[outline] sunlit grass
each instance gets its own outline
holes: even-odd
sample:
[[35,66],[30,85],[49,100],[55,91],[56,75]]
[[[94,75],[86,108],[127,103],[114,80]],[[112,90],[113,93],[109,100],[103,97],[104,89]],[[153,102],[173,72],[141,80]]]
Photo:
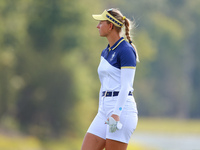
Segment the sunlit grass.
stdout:
[[151,147],[147,147],[136,143],[132,144],[133,143],[129,143],[127,150],[156,150],[156,149],[152,147],[151,149]]
[[[3,135],[0,134],[0,150],[80,150],[81,148],[82,141],[83,139],[79,137],[80,138],[73,138],[67,137],[60,139],[54,139],[44,141],[40,141],[38,138],[29,136],[23,137],[25,136],[19,136]],[[200,120],[180,120],[176,119],[156,118],[139,118],[139,120],[137,128],[135,132],[146,132],[161,133],[168,134],[166,133],[187,134],[200,134]],[[129,143],[127,150],[157,150],[152,147],[145,147],[145,145],[142,145],[133,141]]]
[[[82,139],[77,139],[67,138],[59,140],[52,140],[44,142],[39,141],[37,138],[31,137],[25,137],[27,138],[19,137],[9,137],[0,135],[0,149],[3,150],[79,150],[81,149]],[[131,144],[131,142],[128,146],[127,150],[146,150],[147,148],[147,147],[137,144]],[[154,149],[148,148],[148,150],[156,150]]]
[[12,137],[13,136],[9,137],[11,136],[0,135],[0,149],[3,150],[42,150],[41,147],[41,143],[37,138],[33,137],[20,137],[16,136]]
[[139,118],[138,125],[136,130],[138,131],[147,132],[153,132],[169,133],[186,134],[200,134],[200,120],[191,119],[189,120],[178,119],[164,118]]
[[78,138],[73,138],[67,137],[69,138],[64,138],[59,140],[51,141],[46,142],[44,146],[46,148],[44,149],[53,150],[79,150],[81,149],[82,139]]
[[[46,146],[47,149],[48,147],[48,150],[80,150],[81,148],[82,143],[82,139],[74,139],[68,138],[62,141],[53,142],[49,142]],[[137,143],[130,143],[128,146],[127,150],[148,150],[146,149],[151,150],[157,150],[149,147],[148,148],[144,146]]]

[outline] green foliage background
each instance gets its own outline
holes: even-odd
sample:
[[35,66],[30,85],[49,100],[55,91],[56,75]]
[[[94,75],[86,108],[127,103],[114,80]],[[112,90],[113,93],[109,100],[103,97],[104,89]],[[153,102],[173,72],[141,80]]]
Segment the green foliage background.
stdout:
[[98,79],[97,70],[101,52],[107,45],[106,39],[100,37],[96,28],[97,22],[91,18],[91,14],[96,13],[100,13],[105,9],[114,7],[119,8],[125,16],[135,21],[136,26],[133,31],[133,36],[134,42],[138,49],[141,61],[137,66],[137,71],[134,86],[135,90],[134,93],[140,116],[184,118],[200,118],[200,112],[198,108],[200,104],[199,98],[200,82],[199,78],[200,72],[200,65],[198,57],[200,53],[199,49],[200,45],[200,32],[199,28],[200,22],[200,1],[195,0],[191,1],[181,0],[148,0],[126,0],[122,1],[118,0],[106,1],[72,0],[45,0],[41,1],[37,0],[0,0],[0,128],[7,130],[19,130],[24,133],[28,134],[35,135],[41,138],[50,137],[56,137],[64,135],[76,136],[84,133],[97,111],[98,103],[98,95],[100,84]]

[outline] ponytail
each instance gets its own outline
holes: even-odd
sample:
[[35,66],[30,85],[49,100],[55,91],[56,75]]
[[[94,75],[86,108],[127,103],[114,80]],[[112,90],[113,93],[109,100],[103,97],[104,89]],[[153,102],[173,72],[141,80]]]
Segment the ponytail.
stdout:
[[138,63],[139,61],[139,57],[136,46],[133,44],[130,34],[131,24],[130,26],[130,22],[126,17],[125,19],[125,15],[123,18],[125,27],[125,34],[127,39],[132,46],[135,50],[136,54],[136,59]]
[[[127,39],[134,49],[136,53],[136,59],[138,63],[139,61],[139,57],[136,47],[133,43],[130,35],[131,25],[132,23],[129,19],[122,15],[122,13],[117,9],[112,8],[112,9],[107,10],[109,14],[110,14],[114,17],[119,21],[123,23],[125,27],[125,35]],[[122,27],[119,27],[115,26],[115,28],[117,32],[121,32]]]

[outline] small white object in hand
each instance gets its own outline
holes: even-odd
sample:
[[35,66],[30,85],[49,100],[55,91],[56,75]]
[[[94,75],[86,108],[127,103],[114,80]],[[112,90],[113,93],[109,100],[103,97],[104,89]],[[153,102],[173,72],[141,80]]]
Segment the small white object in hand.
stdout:
[[116,120],[112,117],[109,117],[109,120],[105,122],[105,123],[109,125],[109,132],[113,133],[114,132],[117,130],[120,130],[121,129],[123,125],[118,121],[114,121]]

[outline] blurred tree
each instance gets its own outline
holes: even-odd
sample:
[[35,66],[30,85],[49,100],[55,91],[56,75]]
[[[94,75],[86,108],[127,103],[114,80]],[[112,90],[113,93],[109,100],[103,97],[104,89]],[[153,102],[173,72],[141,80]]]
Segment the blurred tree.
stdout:
[[[199,107],[199,93],[200,85],[198,77],[199,77],[200,64],[198,60],[199,53],[198,49],[199,45],[199,21],[200,13],[199,9],[200,2],[180,0],[172,1],[162,0],[153,0],[149,1],[143,0],[134,1],[128,0],[120,1],[96,1],[84,0],[86,1],[76,0],[72,1],[68,0],[46,0],[40,1],[28,0],[2,0],[0,3],[0,113],[0,123],[3,124],[6,118],[11,118],[16,125],[19,123],[20,127],[23,131],[43,137],[50,135],[58,136],[67,133],[76,134],[75,131],[83,133],[86,129],[91,121],[97,110],[98,100],[98,93],[100,84],[98,79],[97,70],[101,52],[107,45],[106,39],[100,37],[96,26],[98,22],[92,19],[91,14],[96,13],[101,13],[105,8],[117,7],[129,18],[135,17],[136,25],[136,30],[133,31],[133,38],[139,52],[141,62],[138,64],[135,82],[134,82],[136,102],[137,100],[140,115],[188,117],[200,117]],[[90,6],[84,4],[86,3],[90,4]]]
[[84,28],[88,30],[87,24],[83,23],[92,15],[86,17],[88,9],[77,0],[71,1],[60,0],[56,1],[51,0],[37,1],[32,0],[27,2],[23,0],[15,1],[0,1],[2,24],[0,28],[1,37],[0,40],[1,44],[0,63],[0,104],[0,114],[1,122],[4,123],[3,116],[9,116],[21,124],[20,126],[23,131],[42,137],[49,135],[61,135],[72,129],[76,130],[72,124],[81,122],[77,121],[80,116],[74,109],[76,102],[83,100],[91,101],[97,94],[90,94],[92,87],[85,87],[85,83],[93,82],[93,73],[80,74],[79,70],[89,71],[88,64],[96,58],[88,59],[90,48],[93,55],[99,54],[91,50],[96,46],[95,43],[85,45],[85,43],[92,33],[83,31]]
[[189,59],[190,59],[190,63],[189,61],[188,66],[190,69],[190,71],[188,75],[190,76],[190,80],[191,96],[187,99],[190,101],[191,105],[190,104],[191,108],[190,113],[191,113],[191,117],[198,118],[200,117],[200,111],[198,107],[200,104],[200,100],[199,102],[200,96],[200,78],[199,80],[200,74],[200,64],[199,59],[200,53],[199,49],[200,43],[200,32],[199,28],[200,22],[200,11],[199,9],[200,5],[199,1],[188,1],[186,6],[193,10],[191,11],[189,11],[189,10],[185,8],[187,10],[186,13],[190,19],[190,20],[186,22],[185,25],[188,28],[187,33],[187,41],[186,45]]
[[[199,81],[197,77],[192,84],[192,75],[198,76],[198,70],[195,66],[200,63],[195,63],[195,59],[194,55],[198,56],[196,42],[198,38],[193,36],[198,34],[199,30],[195,25],[199,17],[198,9],[199,3],[198,1],[187,1],[183,0],[169,1],[166,0],[162,1],[157,0],[147,1],[143,0],[137,1],[126,0],[120,7],[130,19],[133,14],[137,28],[134,36],[139,53],[141,56],[141,61],[138,65],[135,83],[135,90],[136,98],[141,115],[150,115],[157,116],[155,115],[173,116],[185,118],[190,117],[195,110],[197,116],[197,111],[198,102],[199,96],[195,94],[200,92],[195,92],[198,86],[197,85]],[[155,55],[154,59],[148,59],[148,51],[152,51]],[[152,40],[153,46],[144,46],[149,44],[148,36]],[[143,34],[145,30],[147,33],[141,42],[141,31]],[[144,57],[142,53],[146,53],[147,57]],[[146,97],[144,93],[148,93]],[[192,47],[196,47],[193,50]],[[149,55],[150,58],[153,55]]]

